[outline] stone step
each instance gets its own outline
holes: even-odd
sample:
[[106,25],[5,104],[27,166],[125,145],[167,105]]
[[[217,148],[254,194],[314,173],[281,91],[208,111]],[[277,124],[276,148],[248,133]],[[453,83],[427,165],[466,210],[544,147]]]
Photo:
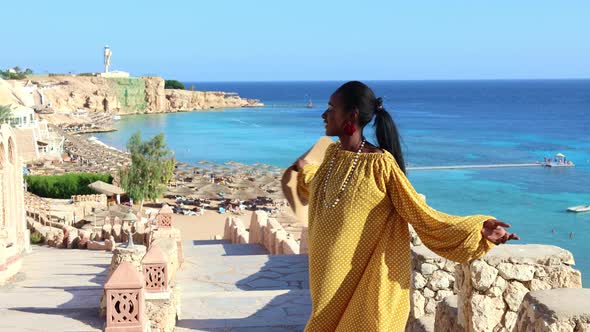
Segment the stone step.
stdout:
[[192,292],[183,292],[182,306],[190,310],[183,310],[176,325],[176,331],[238,331],[242,332],[251,331],[303,331],[311,311],[311,302],[308,290],[275,291],[227,292],[223,293],[217,292],[204,293]]
[[0,331],[20,331],[35,332],[58,331],[97,332],[103,331],[103,327],[105,320],[98,317],[98,308],[84,309],[86,308],[64,309],[41,308],[35,307],[26,307],[28,308],[5,309],[0,309]]
[[[302,255],[219,255],[222,251],[227,249],[228,245],[224,245],[225,249],[220,245],[209,245],[198,248],[194,247],[189,249],[185,248],[185,261],[182,269],[177,276],[177,282],[185,288],[195,291],[209,292],[216,291],[236,291],[305,289],[309,289],[308,262],[308,256]],[[238,247],[232,247],[229,252],[235,249],[242,249],[244,245],[229,245]]]
[[96,252],[84,250],[59,249],[42,246],[33,246],[33,252],[25,256],[21,270],[17,275],[14,281],[0,288],[0,331],[102,331],[104,320],[98,317],[98,309],[103,290],[103,286],[111,259],[112,253],[108,252]]

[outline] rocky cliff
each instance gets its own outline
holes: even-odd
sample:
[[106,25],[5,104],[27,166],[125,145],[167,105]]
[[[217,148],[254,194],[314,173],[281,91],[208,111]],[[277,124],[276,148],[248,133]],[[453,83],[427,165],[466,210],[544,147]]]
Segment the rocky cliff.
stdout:
[[0,84],[0,97],[5,96],[0,103],[17,103],[32,107],[48,106],[56,112],[68,114],[83,110],[90,112],[103,112],[115,114],[159,113],[224,108],[261,106],[258,100],[244,99],[232,93],[177,90],[164,89],[164,80],[159,77],[121,78],[88,77],[78,76],[58,76],[53,77],[36,78],[29,81],[10,81],[10,83]]

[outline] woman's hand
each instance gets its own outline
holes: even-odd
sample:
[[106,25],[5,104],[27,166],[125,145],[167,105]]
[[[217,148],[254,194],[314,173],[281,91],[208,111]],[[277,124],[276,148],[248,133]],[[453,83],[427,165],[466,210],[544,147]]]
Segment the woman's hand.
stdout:
[[497,245],[505,243],[510,240],[517,240],[521,239],[514,233],[510,233],[503,228],[509,228],[510,225],[498,220],[494,219],[490,219],[483,222],[482,235],[483,237]]
[[300,171],[305,165],[309,164],[309,162],[302,158],[299,158],[293,165],[296,172]]

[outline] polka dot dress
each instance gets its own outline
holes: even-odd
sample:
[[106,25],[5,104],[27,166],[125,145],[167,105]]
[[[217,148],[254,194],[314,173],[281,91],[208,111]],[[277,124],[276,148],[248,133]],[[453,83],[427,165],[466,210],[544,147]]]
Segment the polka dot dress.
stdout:
[[[309,266],[312,313],[306,327],[306,332],[351,331],[404,331],[410,308],[410,290],[411,262],[408,223],[412,224],[424,244],[439,255],[458,262],[463,262],[483,256],[494,245],[481,237],[482,222],[493,217],[480,215],[464,217],[447,215],[428,207],[415,191],[389,152],[361,153],[355,170],[344,190],[340,191],[352,167],[356,152],[341,150],[336,142],[327,149],[324,163],[320,165],[307,164],[298,175],[298,193],[309,200]],[[324,187],[331,157],[334,161],[330,178],[324,193]],[[325,207],[333,204],[337,197],[340,202],[334,207]]]

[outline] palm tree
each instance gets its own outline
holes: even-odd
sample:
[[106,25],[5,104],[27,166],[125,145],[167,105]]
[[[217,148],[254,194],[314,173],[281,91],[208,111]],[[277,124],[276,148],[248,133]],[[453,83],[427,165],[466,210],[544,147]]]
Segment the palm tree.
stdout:
[[0,105],[0,124],[4,123],[10,118],[12,114],[12,110],[11,105]]

